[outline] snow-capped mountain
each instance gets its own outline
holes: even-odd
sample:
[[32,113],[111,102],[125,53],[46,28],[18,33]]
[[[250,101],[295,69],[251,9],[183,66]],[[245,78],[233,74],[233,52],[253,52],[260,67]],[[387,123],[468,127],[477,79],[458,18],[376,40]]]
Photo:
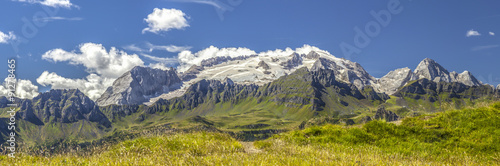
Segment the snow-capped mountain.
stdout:
[[178,90],[167,93],[155,98],[152,98],[148,104],[150,104],[161,98],[168,99],[181,96],[189,86],[203,79],[210,80],[217,80],[222,81],[227,78],[231,79],[234,83],[241,84],[250,84],[263,85],[273,81],[282,76],[287,75],[302,67],[306,67],[309,69],[330,69],[334,71],[338,81],[354,84],[357,88],[362,89],[365,85],[370,85],[376,82],[375,78],[367,73],[360,64],[344,59],[335,57],[327,52],[316,50],[312,50],[308,52],[294,52],[286,56],[262,53],[258,55],[244,55],[237,57],[215,57],[204,60],[199,65],[193,65],[187,70],[179,74],[184,82],[182,87]]
[[246,85],[253,84],[261,86],[271,82],[283,76],[288,75],[294,72],[298,69],[305,67],[311,71],[326,69],[332,70],[337,81],[351,84],[360,90],[370,85],[378,93],[394,94],[397,90],[413,80],[426,79],[436,82],[459,82],[468,86],[476,86],[483,85],[470,72],[466,71],[462,73],[453,72],[449,72],[443,67],[432,59],[427,58],[420,62],[414,71],[408,68],[397,69],[378,79],[372,76],[359,64],[342,58],[338,58],[325,51],[312,47],[308,49],[298,49],[294,51],[287,50],[279,53],[271,52],[264,52],[257,54],[234,56],[220,56],[208,57],[188,66],[181,66],[184,70],[178,73],[174,69],[165,72],[158,69],[154,70],[142,68],[135,68],[130,72],[126,73],[115,82],[102,96],[98,101],[99,105],[120,104],[137,104],[144,103],[149,105],[160,99],[169,99],[182,96],[190,86],[202,80],[219,80],[217,81],[231,80],[236,84],[242,84]]

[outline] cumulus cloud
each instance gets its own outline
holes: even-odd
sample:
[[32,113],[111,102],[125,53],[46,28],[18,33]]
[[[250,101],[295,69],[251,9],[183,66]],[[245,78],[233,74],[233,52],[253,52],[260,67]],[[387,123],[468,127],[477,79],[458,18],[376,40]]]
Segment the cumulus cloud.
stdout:
[[466,37],[479,36],[481,35],[479,32],[472,29],[468,31],[467,30]]
[[231,57],[246,56],[251,55],[268,56],[279,57],[288,56],[295,52],[302,54],[306,54],[312,51],[321,52],[328,54],[330,54],[329,52],[325,51],[313,46],[305,45],[302,47],[294,49],[290,48],[271,50],[257,53],[253,50],[246,48],[238,47],[240,48],[218,48],[214,46],[211,46],[198,52],[194,53],[190,51],[183,51],[178,54],[178,59],[180,64],[177,68],[180,72],[185,71],[193,65],[201,65],[201,61],[211,58],[216,57],[223,57],[227,56]]
[[94,100],[98,99],[101,95],[108,87],[112,85],[113,81],[117,78],[108,78],[100,76],[96,74],[89,74],[86,78],[82,79],[71,79],[60,76],[53,72],[44,71],[36,80],[40,85],[46,86],[50,85],[52,89],[79,89],[90,98]]
[[496,34],[493,32],[489,32],[489,35],[494,36]]
[[[16,82],[16,89],[15,91],[16,97],[24,99],[31,99],[35,97],[39,94],[38,90],[38,86],[31,84],[33,83],[29,80],[26,80],[18,79],[12,82]],[[3,81],[5,82],[1,85],[0,86],[0,96],[8,96],[9,92],[11,91],[9,85],[11,85],[11,83],[8,83],[8,78],[7,78]]]
[[51,73],[47,71],[43,72],[37,79],[38,83],[44,86],[50,85],[53,89],[74,89],[78,88],[92,99],[97,99],[105,91],[107,87],[111,86],[114,80],[122,75],[136,66],[143,66],[144,62],[135,54],[130,55],[113,47],[108,52],[101,44],[89,43],[80,45],[79,51],[73,51],[69,52],[61,49],[54,49],[49,51],[42,55],[42,59],[54,62],[67,62],[73,65],[83,65],[89,74],[86,78],[80,79],[71,79],[60,76],[53,72]]
[[56,62],[62,62],[66,61],[74,65],[82,65],[87,68],[87,72],[92,73],[96,73],[102,76],[110,78],[116,78],[122,75],[122,74],[136,66],[141,66],[145,63],[139,58],[139,56],[135,54],[130,55],[123,51],[117,49],[113,46],[108,52],[101,44],[89,43],[84,44],[80,45],[79,52],[73,51],[69,52],[61,49],[54,49],[49,51],[42,55],[42,59],[51,61]]
[[174,29],[182,29],[190,26],[187,21],[187,17],[185,13],[180,10],[176,9],[168,9],[162,8],[164,9],[155,8],[153,12],[154,13],[149,14],[144,20],[148,23],[148,27],[143,29],[142,31],[143,35],[146,32],[150,32],[158,34],[159,32],[166,31],[164,32]]
[[24,2],[34,4],[40,4],[42,5],[56,8],[61,7],[65,8],[78,7],[70,2],[70,0],[15,0],[13,1]]
[[10,42],[11,41],[16,39],[16,37],[13,32],[8,32],[7,34],[1,31],[0,32],[0,44],[6,44]]

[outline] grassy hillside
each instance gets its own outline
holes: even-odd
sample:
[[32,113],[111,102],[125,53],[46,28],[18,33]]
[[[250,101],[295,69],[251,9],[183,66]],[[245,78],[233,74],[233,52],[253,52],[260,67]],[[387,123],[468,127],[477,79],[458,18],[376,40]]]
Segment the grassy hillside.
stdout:
[[82,153],[68,153],[42,157],[19,153],[15,159],[0,156],[0,165],[30,165],[34,164],[49,165],[156,165],[160,164],[173,165],[319,165],[500,165],[500,103],[487,107],[450,111],[404,119],[399,125],[380,121],[373,121],[363,125],[353,126],[326,125],[307,128],[277,135],[269,139],[252,143],[240,142],[226,134],[209,132],[200,132],[169,134],[151,134],[136,139],[123,141],[117,144],[99,146],[88,152]]

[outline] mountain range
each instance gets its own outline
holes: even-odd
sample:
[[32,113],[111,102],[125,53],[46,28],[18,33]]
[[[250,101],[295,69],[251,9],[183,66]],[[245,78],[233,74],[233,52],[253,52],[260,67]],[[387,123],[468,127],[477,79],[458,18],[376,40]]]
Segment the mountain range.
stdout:
[[[206,59],[184,71],[155,69],[137,66],[117,79],[95,102],[78,90],[52,90],[43,93],[32,99],[19,100],[20,106],[15,114],[19,119],[17,132],[24,142],[37,143],[61,139],[94,140],[119,131],[139,130],[161,125],[174,125],[181,127],[200,125],[213,127],[230,132],[257,133],[288,129],[301,126],[329,122],[352,124],[366,122],[373,119],[398,120],[405,117],[472,106],[480,103],[498,101],[500,97],[500,84],[496,87],[481,83],[468,70],[461,73],[450,72],[433,60],[426,58],[413,70],[406,68],[397,69],[380,78],[372,77],[360,64],[319,51],[312,51],[306,54],[294,53],[287,56],[259,55],[245,55],[237,57],[218,57]],[[0,116],[6,117],[7,99],[3,96],[0,100]],[[0,124],[2,141],[6,137],[3,118]]]

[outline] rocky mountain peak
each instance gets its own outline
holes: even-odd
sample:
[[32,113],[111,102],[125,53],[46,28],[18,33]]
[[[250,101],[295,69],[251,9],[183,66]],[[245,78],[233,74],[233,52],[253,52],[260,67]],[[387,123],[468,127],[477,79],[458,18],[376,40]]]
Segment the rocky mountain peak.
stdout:
[[223,83],[227,84],[228,85],[233,86],[234,84],[234,83],[230,78],[226,77],[223,81]]
[[88,97],[84,93],[77,89],[63,90],[57,90],[53,89],[48,92],[42,93],[31,100],[25,100],[21,105],[21,109],[17,114],[23,119],[38,125],[42,125],[48,122],[53,121],[65,123],[72,123],[81,120],[87,120],[93,122],[98,122],[103,125],[109,127],[110,123],[104,114],[100,111],[98,106]]
[[137,66],[114,81],[112,86],[107,89],[103,94],[97,101],[100,106],[104,106],[114,104],[122,105],[127,104],[141,104],[144,102],[149,100],[149,98],[158,96],[164,93],[180,88],[182,82],[180,78],[179,78],[175,69],[172,69],[167,71],[159,69],[154,69],[147,67],[143,67]]
[[194,66],[191,66],[188,70],[181,74],[179,74],[179,78],[180,77],[182,81],[188,81],[197,77],[198,74],[203,70],[204,70],[204,67],[196,65],[192,65]]
[[262,67],[264,70],[268,70],[271,69],[268,64],[261,60],[258,64],[258,67]]
[[439,64],[433,60],[428,58],[425,58],[425,59],[421,61],[415,70],[415,79],[419,79],[424,78],[437,82],[441,82],[442,81],[446,82],[450,82],[449,72],[443,67]]
[[455,78],[451,80],[455,82],[459,82],[469,86],[477,86],[481,85],[481,82],[474,77],[469,71],[464,71],[464,72],[457,75],[455,75]]
[[410,81],[413,76],[413,74],[412,70],[406,67],[407,68],[402,68],[391,71],[389,73],[378,80],[374,87],[378,92],[385,93],[391,95],[395,93],[398,89],[399,88],[403,86],[409,81]]
[[309,52],[306,56],[305,54],[305,58],[310,59],[318,59],[322,56],[321,55],[314,51]]
[[302,65],[303,58],[302,60],[302,58],[298,53],[294,52],[294,53],[290,55],[291,58],[285,62],[282,62],[280,65],[284,67],[285,69],[289,69],[288,70],[296,67]]

